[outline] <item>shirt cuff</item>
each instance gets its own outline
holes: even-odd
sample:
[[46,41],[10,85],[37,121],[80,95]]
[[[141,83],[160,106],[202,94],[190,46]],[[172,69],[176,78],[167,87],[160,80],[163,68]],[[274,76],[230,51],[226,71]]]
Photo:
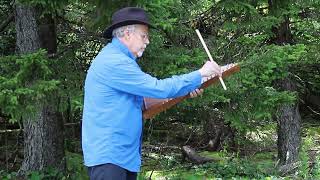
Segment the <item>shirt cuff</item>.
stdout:
[[189,79],[193,82],[191,83],[194,84],[194,89],[199,88],[201,85],[202,77],[199,71],[197,70],[195,71],[194,71],[188,74],[189,75]]

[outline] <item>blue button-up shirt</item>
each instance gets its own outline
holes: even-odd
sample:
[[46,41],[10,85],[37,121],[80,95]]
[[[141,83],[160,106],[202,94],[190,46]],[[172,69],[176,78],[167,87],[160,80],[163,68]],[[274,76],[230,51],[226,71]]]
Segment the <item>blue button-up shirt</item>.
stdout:
[[93,166],[108,163],[114,164],[133,172],[139,172],[141,164],[141,154],[142,116],[143,97],[162,98],[168,98],[181,96],[185,95],[199,87],[201,84],[201,76],[198,70],[190,73],[161,80],[159,80],[141,71],[134,56],[125,45],[121,43],[118,39],[114,38],[111,43],[104,47],[93,61],[88,71],[85,83],[84,108],[83,112],[82,133],[82,146],[84,157],[85,166]]

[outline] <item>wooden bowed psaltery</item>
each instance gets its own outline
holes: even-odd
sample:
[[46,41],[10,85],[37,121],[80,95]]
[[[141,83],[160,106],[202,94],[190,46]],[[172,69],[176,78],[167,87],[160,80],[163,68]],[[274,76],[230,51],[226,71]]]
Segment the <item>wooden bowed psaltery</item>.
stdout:
[[[176,98],[168,99],[162,99],[148,98],[144,98],[144,103],[145,107],[143,113],[143,119],[149,119],[153,117],[159,113],[164,111],[168,109],[178,103],[190,97],[190,95],[189,94],[184,96]],[[222,77],[225,78],[236,72],[240,71],[240,66],[237,64],[231,64],[221,67],[222,71]],[[215,83],[219,81],[219,76],[215,75],[206,79],[203,79],[203,83],[199,89],[204,89]]]

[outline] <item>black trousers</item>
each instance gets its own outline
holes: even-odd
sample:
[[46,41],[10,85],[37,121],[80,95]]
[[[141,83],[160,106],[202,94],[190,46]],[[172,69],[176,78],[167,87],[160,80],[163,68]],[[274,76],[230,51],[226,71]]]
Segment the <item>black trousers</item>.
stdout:
[[88,168],[88,172],[90,179],[91,180],[136,180],[137,178],[137,173],[135,172],[131,172],[125,169],[113,164],[111,164],[107,163],[109,164],[105,164],[89,167]]

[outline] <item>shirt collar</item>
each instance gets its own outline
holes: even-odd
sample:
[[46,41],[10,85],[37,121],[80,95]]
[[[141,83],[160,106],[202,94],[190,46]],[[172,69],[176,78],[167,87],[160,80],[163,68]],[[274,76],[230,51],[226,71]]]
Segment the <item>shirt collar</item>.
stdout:
[[113,38],[111,43],[116,47],[120,49],[121,53],[122,52],[132,59],[136,61],[137,61],[137,59],[130,51],[118,38],[115,37]]

